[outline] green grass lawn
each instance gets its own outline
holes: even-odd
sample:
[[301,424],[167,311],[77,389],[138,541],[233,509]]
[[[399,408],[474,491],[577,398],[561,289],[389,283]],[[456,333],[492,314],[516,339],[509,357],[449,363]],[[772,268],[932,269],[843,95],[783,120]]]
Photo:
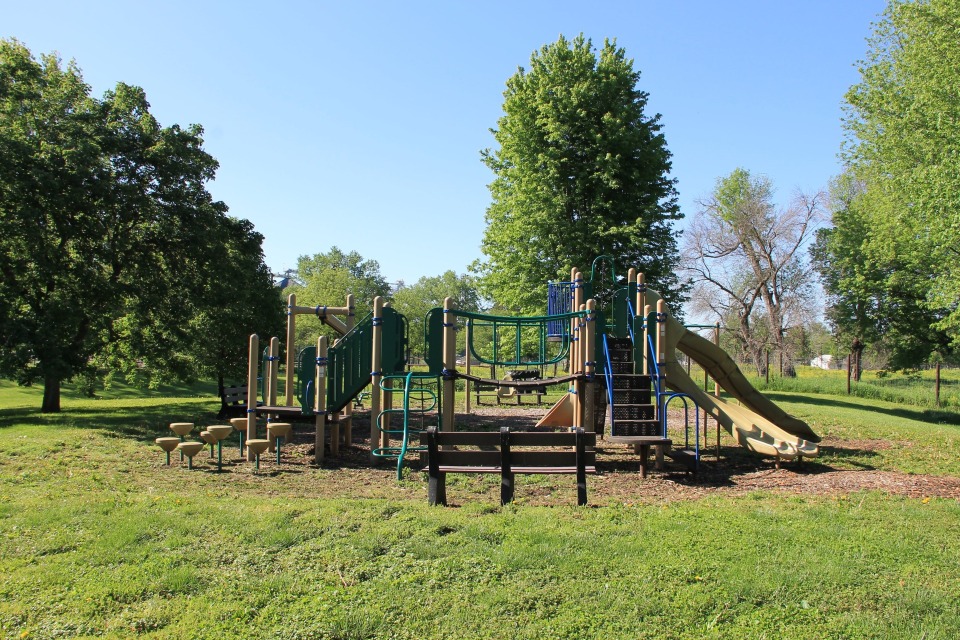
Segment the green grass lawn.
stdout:
[[[165,466],[153,442],[172,420],[210,421],[219,404],[196,389],[170,390],[171,396],[82,398],[66,393],[62,415],[39,415],[39,390],[23,390],[0,381],[0,636],[14,638],[100,637],[215,638],[955,638],[960,632],[960,502],[954,499],[897,497],[874,491],[810,496],[759,490],[742,496],[715,492],[702,499],[664,503],[611,504],[597,507],[515,505],[503,508],[481,498],[456,508],[428,508],[421,473],[399,484],[389,468],[376,472],[380,484],[332,493],[325,488],[348,469],[331,468],[257,475],[245,464],[224,473]],[[958,476],[958,426],[925,422],[922,410],[855,398],[776,393],[773,400],[814,425],[826,438],[820,469],[863,469]],[[858,440],[896,443],[880,452],[856,452]]]

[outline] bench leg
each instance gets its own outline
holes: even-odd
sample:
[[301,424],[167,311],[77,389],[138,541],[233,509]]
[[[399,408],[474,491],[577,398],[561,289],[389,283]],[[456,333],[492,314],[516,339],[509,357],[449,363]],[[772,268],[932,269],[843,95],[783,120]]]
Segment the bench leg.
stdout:
[[585,457],[586,449],[584,441],[585,431],[579,428],[576,431],[576,442],[575,446],[577,469],[576,473],[577,485],[577,502],[578,506],[583,506],[587,504],[586,474],[585,465]]
[[645,444],[640,444],[642,445],[638,445],[639,449],[640,461],[640,471],[642,479],[647,477],[647,471],[649,451],[649,445]]
[[581,475],[578,471],[577,486],[577,503],[579,506],[583,506],[587,504],[587,493],[586,476],[585,472]]
[[505,505],[511,503],[514,497],[514,489],[515,485],[513,473],[501,474],[501,505]]
[[429,477],[428,486],[428,503],[433,506],[437,505],[446,506],[447,504],[445,489],[445,473],[440,472],[435,474],[431,473]]

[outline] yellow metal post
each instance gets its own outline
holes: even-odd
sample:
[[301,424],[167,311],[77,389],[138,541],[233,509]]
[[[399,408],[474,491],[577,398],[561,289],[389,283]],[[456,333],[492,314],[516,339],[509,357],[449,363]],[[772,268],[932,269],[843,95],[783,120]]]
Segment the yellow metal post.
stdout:
[[456,371],[456,324],[455,305],[451,297],[446,297],[443,304],[443,366],[448,375],[445,375],[443,383],[443,418],[441,430],[446,431],[453,431],[455,415],[455,384],[454,375]]
[[317,363],[315,374],[315,399],[314,403],[315,421],[315,463],[320,464],[324,458],[326,417],[326,384],[327,372],[328,340],[327,336],[319,336],[317,343]]
[[382,435],[378,424],[378,420],[382,405],[382,399],[380,385],[382,374],[382,351],[381,347],[382,337],[383,297],[377,296],[373,299],[372,328],[372,360],[371,383],[370,435],[371,461],[376,463],[378,459],[373,456],[373,451],[381,445]]

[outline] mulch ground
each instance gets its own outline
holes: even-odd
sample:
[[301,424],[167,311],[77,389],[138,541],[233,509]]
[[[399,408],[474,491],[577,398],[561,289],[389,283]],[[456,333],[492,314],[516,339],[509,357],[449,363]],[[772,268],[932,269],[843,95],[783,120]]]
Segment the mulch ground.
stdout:
[[[829,495],[841,497],[860,490],[880,490],[890,494],[922,498],[939,497],[960,500],[960,478],[919,475],[869,469],[836,469],[815,459],[801,462],[785,462],[777,469],[774,459],[758,456],[738,446],[722,446],[719,461],[714,448],[703,454],[699,470],[693,475],[667,459],[663,469],[652,469],[646,478],[640,477],[638,457],[630,447],[601,442],[597,447],[598,475],[588,478],[589,501],[591,505],[628,504],[648,504],[699,499],[714,495],[738,495],[760,490],[769,490],[798,495]],[[328,457],[320,467],[332,473],[323,473],[321,483],[306,470],[313,468],[314,434],[310,424],[298,425],[293,443],[283,446],[283,461],[279,468],[264,456],[260,477],[265,480],[279,476],[286,478],[285,490],[316,497],[354,497],[411,498],[411,492],[421,491],[426,500],[425,474],[415,471],[408,478],[414,482],[397,483],[395,463],[385,462],[373,467],[369,461],[369,415],[365,410],[355,415],[351,446],[341,445],[339,457]],[[532,429],[547,407],[495,406],[476,408],[471,415],[457,414],[457,430],[482,430],[507,426],[519,429]],[[517,500],[527,504],[570,504],[576,499],[573,478],[558,476],[547,482],[525,483],[521,477],[517,482]],[[498,501],[499,482],[493,479],[485,483],[474,483],[470,490],[474,495],[464,495],[448,488],[448,494],[453,504],[475,500]],[[878,451],[892,446],[884,440],[825,442],[820,445],[838,451]]]

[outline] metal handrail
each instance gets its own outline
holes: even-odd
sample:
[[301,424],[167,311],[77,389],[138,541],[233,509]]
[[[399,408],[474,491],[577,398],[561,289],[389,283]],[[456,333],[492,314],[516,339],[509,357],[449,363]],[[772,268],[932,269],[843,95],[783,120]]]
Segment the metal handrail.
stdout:
[[693,403],[695,418],[695,429],[694,448],[695,462],[698,467],[700,458],[699,447],[699,407],[694,399],[687,394],[678,392],[669,395],[666,399],[663,405],[664,409],[662,418],[664,427],[664,438],[667,434],[666,429],[666,410],[669,402],[676,398],[680,398],[683,402],[684,406],[684,412],[685,440],[684,449],[689,448],[689,407],[687,403],[688,398]]
[[614,417],[615,413],[613,409],[614,405],[613,398],[613,377],[612,366],[610,358],[608,342],[606,332],[602,336],[604,357],[606,364],[605,375],[608,399],[608,403],[610,407],[610,434],[614,435]]
[[[546,356],[550,324],[559,321],[587,317],[596,311],[575,311],[547,316],[497,316],[457,310],[451,310],[452,314],[459,318],[466,318],[473,329],[491,327],[493,334],[493,359],[481,355],[476,348],[476,332],[471,330],[467,351],[477,362],[498,366],[534,365],[540,366],[558,363],[567,357],[571,338],[568,334],[561,336],[562,343],[556,354],[550,357]],[[524,362],[520,357],[522,349],[522,329],[537,329],[539,333],[537,343],[539,353],[536,360]],[[515,360],[504,360],[498,357],[499,345],[499,332],[504,326],[515,331],[514,348]]]
[[[408,451],[421,451],[426,449],[420,446],[410,447],[409,443],[410,431],[410,397],[413,379],[437,379],[436,375],[419,373],[411,371],[404,375],[386,375],[381,379],[380,386],[381,390],[396,391],[396,389],[384,386],[387,380],[404,379],[403,407],[382,410],[377,417],[377,429],[384,433],[402,434],[401,447],[381,447],[373,450],[373,455],[379,457],[388,457],[397,456],[397,479],[402,480],[402,467],[405,456]],[[421,387],[417,390],[421,395],[420,399],[421,407],[415,411],[422,414],[432,410],[438,406],[438,394],[431,389]],[[403,412],[403,430],[382,429],[382,420],[384,415]],[[423,406],[425,393],[433,400],[429,407]]]

